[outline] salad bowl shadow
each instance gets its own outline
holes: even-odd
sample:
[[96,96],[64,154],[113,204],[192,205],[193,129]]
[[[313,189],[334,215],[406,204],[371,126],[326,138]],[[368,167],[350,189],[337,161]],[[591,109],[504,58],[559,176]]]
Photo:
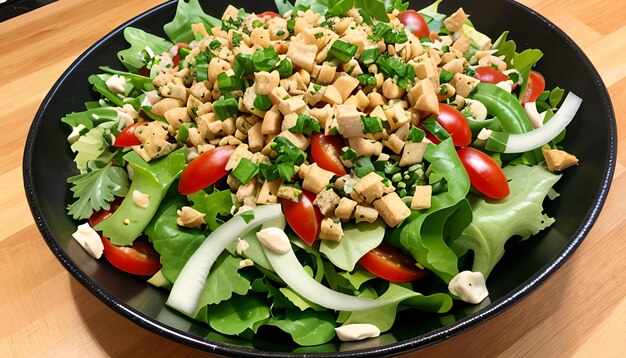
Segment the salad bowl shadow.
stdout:
[[[82,54],[65,72],[54,85],[39,108],[28,135],[23,164],[25,190],[31,210],[42,236],[53,253],[73,276],[95,296],[121,315],[140,326],[160,335],[193,348],[223,355],[264,357],[309,354],[323,356],[377,356],[411,351],[446,339],[497,315],[522,299],[544,282],[570,257],[588,233],[599,214],[608,193],[615,165],[617,145],[615,117],[607,91],[599,75],[583,52],[569,37],[549,21],[533,11],[511,0],[489,0],[485,1],[447,0],[441,4],[441,12],[450,14],[462,5],[478,29],[494,39],[507,29],[520,48],[539,48],[545,53],[537,68],[545,75],[548,88],[558,86],[575,93],[585,101],[568,129],[564,145],[580,159],[580,166],[570,169],[554,188],[561,194],[558,198],[545,204],[546,213],[558,220],[553,226],[525,242],[511,241],[504,256],[487,281],[490,293],[489,301],[477,306],[457,306],[443,317],[427,314],[416,316],[400,315],[392,330],[376,339],[357,343],[335,342],[316,347],[285,346],[283,336],[268,335],[250,340],[236,339],[218,334],[203,325],[195,323],[165,307],[166,292],[151,286],[143,280],[123,273],[103,260],[95,261],[71,238],[77,224],[66,214],[66,206],[71,197],[65,180],[76,173],[66,139],[68,134],[60,123],[60,118],[69,112],[82,110],[84,102],[95,99],[86,78],[101,66],[117,63],[115,54],[128,46],[121,33],[126,26],[133,26],[163,36],[162,25],[175,14],[176,2],[167,2],[127,22],[104,37]],[[249,1],[233,0],[232,5],[256,12],[275,9],[272,0]],[[220,15],[229,3],[223,2],[204,2],[205,11],[213,15]]]

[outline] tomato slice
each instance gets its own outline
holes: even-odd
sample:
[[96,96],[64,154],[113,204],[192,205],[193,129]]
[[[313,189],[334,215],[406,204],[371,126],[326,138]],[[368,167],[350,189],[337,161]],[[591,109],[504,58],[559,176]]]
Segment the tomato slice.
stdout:
[[124,128],[116,138],[113,145],[117,147],[127,147],[137,145],[142,145],[141,141],[136,137],[135,132],[136,128],[143,125],[147,125],[148,124],[147,120],[142,122],[138,122],[130,125]]
[[522,105],[531,102],[535,102],[541,93],[545,91],[545,78],[539,72],[532,70],[529,77],[528,84],[522,103]]
[[340,137],[335,135],[322,135],[318,133],[313,133],[311,137],[311,155],[313,160],[317,163],[319,167],[332,172],[340,176],[347,174],[341,161],[340,156],[341,150],[343,143]]
[[426,22],[420,13],[414,10],[405,10],[407,11],[400,12],[397,16],[398,20],[410,31],[417,37],[420,38],[430,36],[430,31]]
[[216,182],[229,173],[225,168],[235,148],[234,146],[223,146],[208,151],[202,154],[189,163],[182,172],[179,182],[178,189],[181,194],[188,195],[195,193]]
[[267,21],[273,18],[278,17],[282,17],[281,15],[275,12],[271,11],[266,11],[257,15],[257,17],[262,18],[263,18]]
[[416,261],[405,253],[385,243],[381,243],[379,246],[364,255],[359,261],[362,266],[371,273],[390,282],[399,283],[411,282],[423,277],[428,274],[428,270],[419,269],[416,265]]
[[303,194],[298,201],[296,201],[285,199],[281,199],[281,206],[287,222],[294,232],[306,243],[310,246],[313,244],[318,237],[321,226],[321,222],[324,216],[313,203],[315,199],[316,195],[307,191],[303,191]]
[[495,199],[502,199],[506,197],[510,194],[510,189],[507,178],[498,164],[490,157],[484,153],[476,149],[469,147],[456,150],[460,159],[469,176],[471,184],[481,193],[488,197]]
[[472,138],[472,134],[467,119],[456,109],[447,104],[441,103],[440,102],[439,107],[440,114],[437,116],[437,120],[442,127],[451,135],[454,145],[458,147],[464,147],[470,144]]
[[483,82],[489,83],[496,84],[500,82],[509,80],[509,77],[500,71],[488,66],[485,66],[476,68],[474,77]]
[[102,236],[102,240],[104,247],[104,255],[111,264],[122,271],[132,274],[146,276],[151,276],[158,272],[162,266],[160,262],[158,253],[147,243],[140,241],[135,241],[132,246],[117,246],[111,243],[108,238]]

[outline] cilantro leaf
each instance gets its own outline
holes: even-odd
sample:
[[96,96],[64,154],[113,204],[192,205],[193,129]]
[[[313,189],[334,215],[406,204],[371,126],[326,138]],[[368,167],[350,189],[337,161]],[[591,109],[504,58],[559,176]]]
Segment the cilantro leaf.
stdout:
[[109,164],[101,169],[97,169],[89,173],[81,174],[68,178],[68,183],[72,184],[73,197],[77,199],[75,202],[67,206],[70,215],[77,220],[89,218],[93,212],[101,209],[110,210],[110,202],[114,201],[115,196],[124,196],[128,193],[129,183],[127,173],[123,168],[113,166]]
[[187,196],[188,200],[194,203],[192,208],[206,214],[205,220],[209,229],[213,231],[219,227],[222,222],[218,217],[218,215],[226,216],[230,214],[230,211],[233,204],[230,190],[215,190],[208,194],[203,190]]

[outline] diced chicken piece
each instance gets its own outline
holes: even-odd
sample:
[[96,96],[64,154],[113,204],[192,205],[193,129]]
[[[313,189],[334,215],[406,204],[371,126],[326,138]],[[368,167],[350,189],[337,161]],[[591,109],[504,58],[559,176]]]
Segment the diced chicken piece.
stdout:
[[299,114],[303,113],[307,109],[307,105],[305,101],[300,97],[292,97],[288,99],[283,101],[279,105],[279,110],[283,115],[287,115],[293,113]]
[[443,67],[443,69],[453,74],[460,73],[464,72],[464,66],[465,62],[464,59],[454,59],[446,63]]
[[343,100],[341,94],[337,88],[333,85],[330,85],[325,88],[322,98],[322,102],[323,101],[331,105],[339,105],[343,103]]
[[321,168],[315,163],[310,166],[305,174],[304,179],[302,184],[302,188],[315,194],[319,193],[328,185],[335,174],[334,173]]
[[262,123],[258,122],[252,127],[248,131],[248,141],[251,152],[258,152],[263,149],[264,141],[264,137],[262,133]]
[[454,295],[459,297],[463,301],[473,304],[477,304],[483,301],[489,294],[486,284],[484,275],[480,272],[462,271],[450,280],[448,287],[449,291]]
[[285,115],[282,122],[281,127],[281,131],[286,131],[293,127],[297,125],[298,114],[294,113],[290,113],[286,115]]
[[462,35],[453,43],[452,48],[462,53],[464,53],[468,51],[470,47],[470,42],[468,38],[466,36]]
[[71,235],[93,258],[98,259],[103,255],[104,249],[102,241],[99,234],[88,224],[90,223],[85,223],[77,226],[77,230]]
[[235,150],[229,159],[225,167],[225,170],[231,170],[237,167],[242,158],[251,159],[253,154],[248,150],[248,144],[240,144]]
[[280,81],[280,77],[279,72],[275,70],[276,71],[268,72],[263,71],[254,73],[255,81],[255,90],[257,94],[264,95],[268,95],[274,88],[278,87]]
[[317,84],[326,85],[331,84],[335,77],[337,68],[335,66],[331,66],[324,64],[316,67],[319,67],[319,69],[315,80]]
[[387,225],[391,227],[396,227],[406,218],[411,215],[411,211],[404,203],[396,192],[387,194],[382,198],[373,203],[374,206]]
[[327,189],[320,192],[316,197],[313,204],[318,206],[321,213],[328,217],[333,216],[336,208],[340,201],[340,197],[331,189]]
[[422,162],[424,153],[427,147],[428,143],[426,142],[417,143],[413,142],[406,142],[404,146],[403,153],[399,164],[401,167],[405,167],[417,164]]
[[388,79],[384,81],[382,88],[384,96],[389,99],[396,99],[400,98],[404,95],[405,91],[404,89],[400,87],[390,78],[388,78]]
[[398,103],[383,111],[385,114],[392,131],[394,131],[410,122],[411,118],[407,114],[405,110],[403,109],[401,104]]
[[222,16],[222,19],[227,20],[232,18],[233,19],[237,19],[238,13],[239,10],[235,7],[231,5],[228,5]]
[[366,139],[361,137],[353,137],[348,139],[350,148],[356,151],[359,156],[377,156],[381,154],[383,146],[381,142],[373,140]]
[[397,154],[400,154],[405,144],[406,143],[402,140],[394,133],[395,134],[390,135],[387,139],[383,141],[383,144]]
[[290,98],[290,96],[286,90],[282,87],[278,86],[278,87],[273,88],[268,95],[269,98],[273,105],[277,105],[278,106],[286,100]]
[[475,100],[469,99],[465,99],[466,108],[467,106],[475,119],[481,121],[486,119],[488,114],[488,111],[486,107],[482,102]]
[[237,190],[236,194],[236,198],[245,205],[252,207],[256,205],[256,200],[258,188],[257,178],[254,178],[246,184],[240,186]]
[[360,205],[360,204],[356,206],[354,216],[357,223],[361,222],[365,222],[372,223],[378,218],[379,214],[376,209],[370,206]]
[[318,50],[317,46],[313,44],[306,44],[300,41],[292,40],[287,53],[287,57],[289,57],[294,65],[304,69],[309,72],[312,72],[315,64],[316,57]]
[[452,32],[457,32],[461,31],[465,22],[469,17],[461,7],[456,12],[444,20],[444,24],[446,28]]
[[281,185],[278,190],[277,193],[277,197],[290,200],[297,200],[303,192],[298,188],[286,185]]
[[358,193],[354,190],[353,190],[349,192],[349,196],[355,201],[360,204],[365,203],[365,199]]
[[411,204],[411,210],[419,210],[426,209],[430,208],[431,204],[432,190],[432,186],[428,185],[422,186],[416,186],[414,195]]
[[339,131],[343,137],[347,138],[358,137],[363,137],[363,131],[362,126],[361,113],[357,109],[355,105],[339,105],[335,107],[337,113],[336,115],[337,123]]
[[430,81],[425,80],[421,80],[409,91],[408,96],[410,102],[414,108],[425,112],[439,114],[439,105],[437,95],[435,89]]
[[359,180],[355,185],[353,190],[357,192],[363,199],[369,203],[371,203],[377,199],[382,198],[384,190],[384,185],[382,182],[383,177],[373,172],[367,175]]
[[480,80],[470,76],[460,73],[455,74],[450,82],[456,89],[456,93],[466,98],[480,82]]
[[140,145],[132,146],[132,149],[147,162],[153,159],[166,156],[176,148],[176,144],[170,143],[167,141],[168,137],[168,132],[163,127],[161,123],[157,121],[153,121],[146,125],[137,127],[135,131],[135,136],[143,143]]
[[437,65],[433,59],[427,57],[419,62],[410,62],[413,66],[415,70],[416,77],[421,80],[429,80],[433,86],[435,88],[439,86],[439,75]]
[[278,191],[281,185],[281,180],[275,180],[273,181],[265,181],[261,187],[256,202],[258,204],[268,204],[277,203],[277,197]]
[[549,171],[554,172],[561,171],[565,169],[578,164],[578,160],[577,157],[564,151],[556,149],[547,149],[543,148],[542,151]]
[[266,112],[263,120],[261,128],[261,133],[267,135],[280,133],[281,129],[282,116],[278,108],[275,104],[270,110]]
[[366,94],[361,90],[356,93],[356,94],[349,97],[344,103],[349,105],[351,104],[356,106],[358,110],[363,111],[369,106],[369,100]]
[[334,215],[339,218],[343,220],[350,220],[353,212],[358,203],[350,199],[345,197],[341,198],[337,207],[335,210]]
[[252,30],[250,34],[250,39],[251,43],[252,43],[259,46],[263,48],[269,47],[271,43],[270,38],[270,34],[268,30],[262,27],[257,27]]
[[319,102],[323,100],[326,88],[322,86],[312,83],[310,83],[304,95],[305,100],[310,106],[314,106]]
[[347,75],[341,75],[333,82],[333,86],[338,90],[341,96],[344,103],[353,91],[359,84],[359,80],[351,76]]
[[179,210],[177,210],[178,217],[176,220],[177,225],[190,228],[197,228],[199,229],[202,225],[206,223],[204,219],[206,214],[200,212],[188,206],[184,206]]
[[309,115],[313,117],[319,121],[322,127],[325,127],[328,120],[332,117],[334,112],[332,106],[328,104],[321,108],[313,108],[309,109],[308,114]]
[[165,118],[172,128],[175,131],[179,129],[182,123],[187,123],[191,121],[187,111],[187,108],[183,107],[174,108],[170,109],[163,114]]
[[339,242],[343,236],[343,231],[342,227],[341,222],[334,222],[332,218],[324,218],[321,223],[320,233],[319,236],[320,240],[325,240]]
[[184,104],[184,102],[178,99],[172,98],[163,98],[152,106],[151,112],[159,116],[164,116],[165,112],[171,109],[182,107]]
[[207,71],[208,79],[212,83],[216,83],[217,77],[219,74],[231,70],[231,66],[229,62],[218,57],[215,57],[210,60]]

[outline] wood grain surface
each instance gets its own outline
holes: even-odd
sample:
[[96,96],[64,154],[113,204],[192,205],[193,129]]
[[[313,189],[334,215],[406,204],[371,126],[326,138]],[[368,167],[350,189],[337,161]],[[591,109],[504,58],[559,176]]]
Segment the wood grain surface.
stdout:
[[[124,357],[184,357],[205,355],[144,330],[109,309],[72,278],[46,246],[32,219],[25,197],[22,178],[22,157],[27,133],[37,108],[52,85],[73,60],[94,42],[128,19],[158,4],[160,0],[129,1],[117,0],[62,0],[0,24],[0,131],[4,138],[0,143],[0,291],[0,357],[79,357],[119,356]],[[455,356],[480,357],[626,357],[626,241],[622,236],[626,230],[626,182],[623,139],[626,126],[626,1],[604,0],[524,0],[520,1],[545,16],[570,35],[585,52],[599,71],[608,88],[616,111],[620,144],[616,172],[610,193],[600,217],[588,236],[570,260],[543,285],[511,309],[479,326],[444,342],[419,351],[419,356],[430,357]]]

